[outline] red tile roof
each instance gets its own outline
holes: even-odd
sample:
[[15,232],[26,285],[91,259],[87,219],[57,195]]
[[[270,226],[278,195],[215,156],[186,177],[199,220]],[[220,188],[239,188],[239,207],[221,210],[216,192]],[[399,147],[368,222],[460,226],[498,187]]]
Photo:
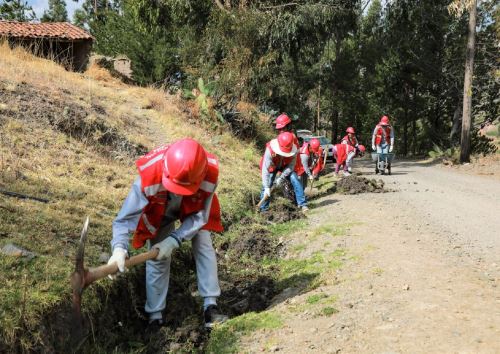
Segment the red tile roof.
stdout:
[[86,31],[78,27],[66,22],[46,23],[35,23],[11,21],[4,21],[0,20],[0,37],[32,38],[55,38],[71,40],[93,39],[93,37]]

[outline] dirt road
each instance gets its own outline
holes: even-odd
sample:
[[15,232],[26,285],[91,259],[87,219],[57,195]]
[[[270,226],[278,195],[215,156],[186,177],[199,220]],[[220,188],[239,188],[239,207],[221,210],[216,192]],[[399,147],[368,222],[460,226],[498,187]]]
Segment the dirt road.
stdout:
[[[393,168],[393,176],[380,176],[394,192],[381,194],[340,195],[333,194],[315,201],[316,206],[309,217],[311,228],[291,236],[289,249],[298,251],[290,256],[306,259],[317,252],[329,253],[339,249],[345,250],[342,267],[326,277],[318,288],[278,302],[270,311],[278,312],[283,320],[282,328],[257,332],[243,338],[241,347],[244,352],[275,351],[289,353],[500,353],[500,182],[497,176],[484,177],[464,174],[446,168],[414,162],[398,162]],[[356,169],[368,177],[374,177],[370,164],[362,163],[363,167]]]

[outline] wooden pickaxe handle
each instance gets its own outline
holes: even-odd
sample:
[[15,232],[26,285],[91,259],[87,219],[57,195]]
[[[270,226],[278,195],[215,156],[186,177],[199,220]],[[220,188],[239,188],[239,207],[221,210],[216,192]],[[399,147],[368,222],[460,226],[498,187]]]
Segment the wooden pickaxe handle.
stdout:
[[[118,267],[116,263],[99,266],[100,267],[95,268],[90,268],[87,273],[85,277],[85,286],[87,286],[93,282],[103,278],[109,275],[115,274],[118,270]],[[129,268],[139,264],[141,264],[149,260],[155,259],[158,255],[159,251],[157,248],[154,248],[149,251],[126,259],[125,263],[125,267]]]
[[269,199],[269,195],[268,197],[267,195],[263,197],[259,202],[256,207],[259,208],[260,208],[263,203],[268,199]]

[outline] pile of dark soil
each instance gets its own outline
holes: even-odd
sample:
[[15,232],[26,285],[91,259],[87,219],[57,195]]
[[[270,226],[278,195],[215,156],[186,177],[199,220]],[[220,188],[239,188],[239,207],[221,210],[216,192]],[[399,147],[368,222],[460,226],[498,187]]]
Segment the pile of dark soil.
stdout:
[[263,218],[269,222],[276,223],[282,223],[298,219],[304,218],[304,216],[297,207],[297,206],[288,199],[282,197],[278,197],[272,196],[272,198],[269,210],[267,213],[262,214]]
[[276,242],[276,241],[265,227],[260,225],[244,231],[230,244],[229,248],[233,254],[239,257],[247,255],[257,260],[261,260],[265,257],[275,257],[279,256],[282,245]]
[[388,191],[384,187],[384,182],[381,180],[369,179],[352,175],[343,178],[336,183],[336,188],[338,193],[345,194],[373,193],[383,193]]

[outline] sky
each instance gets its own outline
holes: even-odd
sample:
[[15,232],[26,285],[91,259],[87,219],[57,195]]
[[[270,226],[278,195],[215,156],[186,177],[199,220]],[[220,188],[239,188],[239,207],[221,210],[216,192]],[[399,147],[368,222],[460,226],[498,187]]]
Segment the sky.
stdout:
[[[48,9],[48,0],[27,0],[28,4],[32,7],[36,14],[39,19],[43,14],[44,10]],[[73,0],[66,0],[66,5],[69,19],[72,20],[74,12],[76,9],[81,7],[83,2],[83,0],[78,0],[77,2]]]

